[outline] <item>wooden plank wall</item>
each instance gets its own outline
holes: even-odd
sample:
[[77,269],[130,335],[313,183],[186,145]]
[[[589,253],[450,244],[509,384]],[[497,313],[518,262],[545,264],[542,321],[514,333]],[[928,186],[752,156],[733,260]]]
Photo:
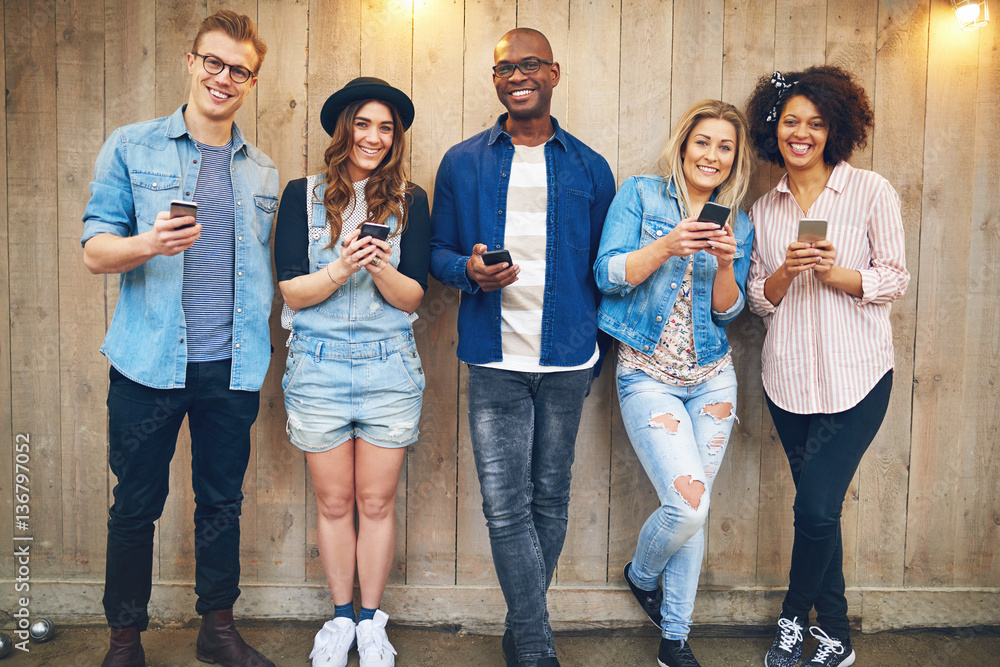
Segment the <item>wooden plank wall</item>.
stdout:
[[[0,203],[0,542],[12,543],[12,448],[16,433],[31,436],[32,586],[40,611],[63,621],[97,620],[104,567],[105,513],[114,481],[106,466],[107,364],[97,351],[116,303],[118,279],[85,272],[78,241],[94,160],[106,135],[119,125],[170,113],[187,98],[185,55],[199,21],[221,6],[255,18],[270,48],[257,86],[237,118],[245,134],[277,162],[282,183],[319,170],[327,140],[318,113],[328,94],[360,74],[382,77],[412,95],[418,114],[408,135],[411,179],[432,194],[438,162],[449,146],[490,126],[501,111],[490,77],[493,44],[511,26],[533,26],[548,34],[564,76],[553,97],[554,113],[566,128],[605,155],[619,180],[652,170],[672,124],[697,99],[719,96],[741,106],[759,76],[825,62],[854,70],[876,108],[876,131],[852,162],[887,176],[901,194],[912,285],[892,313],[896,350],[895,386],[887,420],[845,498],[843,523],[851,613],[868,630],[919,625],[1000,623],[1000,415],[996,400],[1000,371],[1000,187],[1000,77],[998,7],[993,25],[961,34],[946,0],[597,0],[8,0],[0,17],[0,72],[6,87],[0,135],[4,158]],[[385,604],[396,620],[495,628],[502,615],[468,435],[465,369],[455,360],[457,293],[432,281],[414,328],[428,380],[419,443],[409,449],[397,501],[398,547]],[[714,489],[697,622],[767,624],[776,612],[787,573],[792,531],[790,474],[762,398],[759,355],[764,333],[760,320],[745,312],[730,329],[740,384],[737,428]],[[595,382],[579,433],[569,531],[552,595],[553,620],[563,628],[641,621],[622,589],[620,567],[631,556],[637,531],[657,501],[624,433],[610,371]],[[330,604],[316,546],[314,500],[304,458],[286,441],[280,379],[286,351],[275,300],[272,328],[275,355],[262,394],[243,514],[244,615],[328,617]],[[186,619],[192,612],[193,544],[188,439],[183,436],[172,469],[170,501],[159,525],[154,573],[160,620]],[[745,208],[780,178],[780,169],[759,167]],[[0,600],[11,598],[12,560],[0,556]]]

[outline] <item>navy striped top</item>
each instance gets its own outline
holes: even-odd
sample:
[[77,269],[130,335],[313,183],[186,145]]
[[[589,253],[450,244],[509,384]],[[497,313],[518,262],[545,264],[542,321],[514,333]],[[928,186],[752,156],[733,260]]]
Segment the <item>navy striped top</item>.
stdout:
[[231,169],[232,140],[226,146],[210,146],[194,141],[201,154],[201,163],[193,199],[198,205],[197,220],[202,226],[200,237],[184,254],[182,305],[187,326],[186,341],[189,362],[206,362],[232,358],[232,335],[234,300],[235,214]]

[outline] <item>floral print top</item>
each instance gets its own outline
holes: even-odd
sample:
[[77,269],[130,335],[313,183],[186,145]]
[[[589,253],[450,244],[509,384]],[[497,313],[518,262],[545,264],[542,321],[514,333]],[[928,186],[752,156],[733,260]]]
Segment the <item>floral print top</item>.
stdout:
[[644,372],[652,378],[661,382],[677,386],[694,386],[713,378],[725,371],[731,363],[731,353],[727,352],[722,358],[706,366],[698,366],[694,345],[692,306],[693,274],[693,262],[689,261],[670,315],[665,324],[655,349],[648,355],[623,343],[619,345],[618,361],[623,367]]

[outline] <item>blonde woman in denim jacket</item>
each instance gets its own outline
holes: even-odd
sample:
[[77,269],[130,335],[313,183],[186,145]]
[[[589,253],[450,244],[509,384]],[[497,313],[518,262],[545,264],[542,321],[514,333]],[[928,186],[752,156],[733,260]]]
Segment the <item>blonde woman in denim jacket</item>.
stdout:
[[[704,549],[703,527],[708,511],[712,484],[722,462],[735,416],[737,383],[724,327],[743,310],[753,231],[747,216],[737,208],[749,185],[750,155],[745,118],[734,106],[720,101],[704,100],[687,110],[668,141],[660,160],[664,176],[632,176],[620,188],[607,215],[595,271],[596,281],[604,295],[599,312],[599,327],[620,341],[616,378],[622,417],[632,444],[661,502],[642,527],[633,560],[624,566],[624,578],[645,612],[662,631],[657,664],[666,667],[696,667],[698,663],[687,642]],[[709,200],[733,209],[724,228],[697,219]]]

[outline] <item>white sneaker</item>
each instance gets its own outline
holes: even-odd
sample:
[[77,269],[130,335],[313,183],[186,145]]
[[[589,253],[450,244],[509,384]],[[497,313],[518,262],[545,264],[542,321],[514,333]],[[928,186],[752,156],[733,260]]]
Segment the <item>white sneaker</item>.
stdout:
[[348,653],[354,644],[356,631],[356,626],[350,618],[342,617],[327,621],[315,637],[312,651],[309,656],[312,661],[312,667],[346,667],[348,660]]
[[394,657],[396,652],[388,640],[385,630],[388,615],[380,610],[376,610],[374,619],[361,621],[357,626],[357,642],[361,667],[394,667]]

